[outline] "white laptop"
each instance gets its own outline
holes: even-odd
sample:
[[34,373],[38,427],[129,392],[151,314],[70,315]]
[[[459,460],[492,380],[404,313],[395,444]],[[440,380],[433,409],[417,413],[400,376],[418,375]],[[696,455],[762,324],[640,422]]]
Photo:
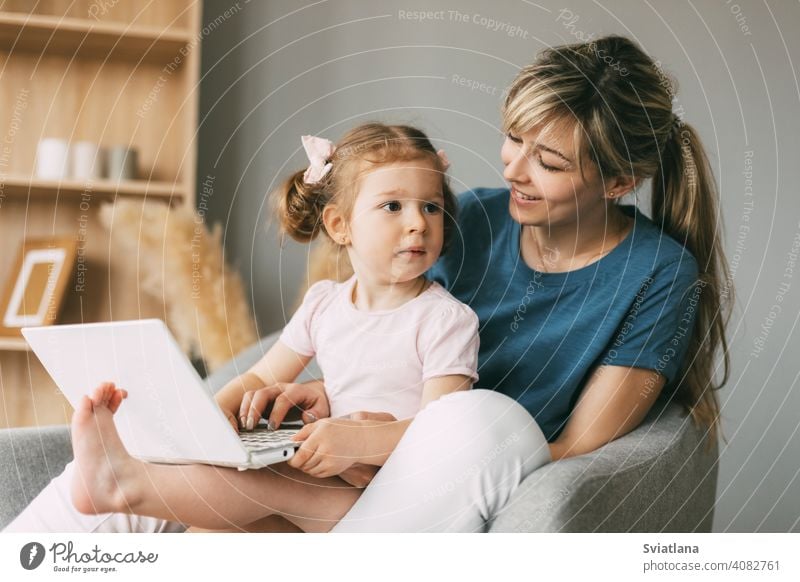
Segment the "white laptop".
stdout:
[[233,429],[197,372],[183,353],[163,321],[156,319],[22,328],[22,334],[57,385],[75,408],[83,395],[90,395],[101,382],[111,381],[129,393],[113,418],[123,443],[131,455],[147,461],[174,464],[198,463],[248,469],[254,469],[290,459],[299,445],[289,439],[298,429],[267,430],[265,426],[239,434]]

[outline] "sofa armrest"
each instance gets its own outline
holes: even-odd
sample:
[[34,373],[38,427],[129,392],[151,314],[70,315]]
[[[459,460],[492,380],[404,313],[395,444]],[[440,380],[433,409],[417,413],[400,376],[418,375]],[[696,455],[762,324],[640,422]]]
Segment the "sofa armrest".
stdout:
[[696,427],[677,403],[651,412],[639,428],[591,453],[551,463],[538,469],[523,482],[499,516],[490,524],[490,531],[503,532],[628,532],[668,532],[711,531],[716,488],[718,456],[716,442],[706,451],[706,433]]
[[33,428],[17,428],[0,430],[0,530],[14,519],[53,478],[61,473],[66,465],[72,458],[72,449],[68,425]]

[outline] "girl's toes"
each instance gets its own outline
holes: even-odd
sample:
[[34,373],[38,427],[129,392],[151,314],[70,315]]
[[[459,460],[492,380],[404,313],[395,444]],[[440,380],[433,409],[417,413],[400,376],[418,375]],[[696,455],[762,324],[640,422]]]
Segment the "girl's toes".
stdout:
[[108,406],[112,413],[116,413],[118,409],[122,402],[128,395],[127,391],[123,390],[115,390],[111,398]]

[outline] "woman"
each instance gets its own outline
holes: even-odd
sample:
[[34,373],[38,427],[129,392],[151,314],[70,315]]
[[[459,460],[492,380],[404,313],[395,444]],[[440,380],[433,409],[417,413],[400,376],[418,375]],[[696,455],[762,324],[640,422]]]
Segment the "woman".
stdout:
[[[671,89],[653,61],[628,39],[611,36],[587,43],[549,49],[517,75],[502,109],[506,138],[500,152],[509,189],[472,191],[460,197],[460,239],[429,274],[475,310],[480,319],[479,390],[448,395],[427,406],[381,454],[359,459],[336,479],[296,481],[297,503],[291,507],[270,507],[269,487],[283,486],[272,471],[225,474],[218,487],[253,498],[252,529],[292,524],[304,530],[333,531],[479,531],[498,513],[525,477],[545,462],[589,452],[635,429],[659,397],[677,399],[715,439],[719,412],[713,379],[715,352],[722,346],[727,381],[728,365],[722,299],[731,297],[720,241],[715,187],[703,149],[694,130],[671,112]],[[277,422],[292,402],[318,414],[327,409],[320,383],[275,387],[276,404],[269,420]],[[319,430],[328,431],[334,455],[337,431],[365,428],[391,432],[396,423],[385,415],[364,413],[344,422],[319,422]],[[618,200],[647,178],[653,178],[653,221]],[[161,531],[174,528],[165,522],[126,517],[107,519],[94,530],[141,529]],[[346,516],[337,500],[348,493],[344,482],[367,487]],[[197,500],[218,508],[210,496]],[[90,529],[76,516],[76,529]]]

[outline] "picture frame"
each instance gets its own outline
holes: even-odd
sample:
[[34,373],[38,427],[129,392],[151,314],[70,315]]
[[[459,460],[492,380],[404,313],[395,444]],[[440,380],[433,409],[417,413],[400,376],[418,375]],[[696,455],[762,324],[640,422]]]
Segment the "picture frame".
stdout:
[[0,336],[9,337],[21,337],[20,328],[29,326],[52,325],[57,321],[67,287],[72,277],[77,251],[77,241],[72,237],[33,238],[26,239],[21,243],[17,256],[16,262],[8,276],[0,305]]

